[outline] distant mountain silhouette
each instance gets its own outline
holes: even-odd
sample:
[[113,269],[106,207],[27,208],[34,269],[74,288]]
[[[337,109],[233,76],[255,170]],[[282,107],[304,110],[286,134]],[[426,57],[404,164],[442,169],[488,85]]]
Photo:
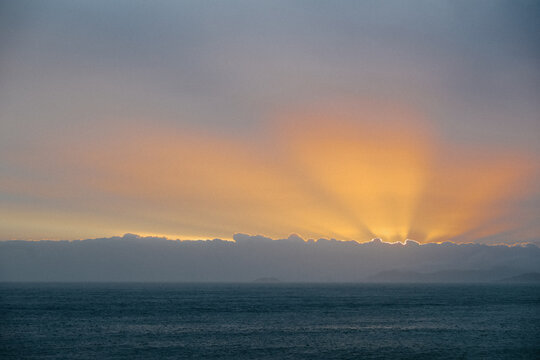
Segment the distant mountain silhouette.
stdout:
[[[448,270],[426,273],[394,270],[381,272],[367,278],[366,279],[367,282],[409,283],[427,282],[436,283],[473,283],[498,281],[516,272],[516,269],[505,268],[500,269],[482,270]],[[519,278],[519,275],[506,278],[509,279]]]
[[506,278],[500,279],[500,282],[517,283],[539,283],[540,285],[540,273],[539,273],[533,272],[535,273],[529,273],[521,274],[519,275]]
[[387,243],[377,240],[364,243],[323,239],[305,241],[296,235],[283,239],[273,240],[267,237],[238,234],[234,236],[235,241],[214,240],[182,241],[128,234],[122,237],[69,241],[0,241],[0,281],[208,281],[251,282],[271,276],[284,282],[360,282],[364,281],[389,282],[478,282],[509,278],[527,273],[540,273],[540,248],[534,245],[516,246],[442,243],[421,245],[415,242],[399,243]]

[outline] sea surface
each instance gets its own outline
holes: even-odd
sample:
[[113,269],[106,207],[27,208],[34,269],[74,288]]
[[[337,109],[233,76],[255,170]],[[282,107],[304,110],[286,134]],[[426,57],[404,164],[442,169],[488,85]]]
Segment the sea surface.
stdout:
[[540,359],[540,285],[455,285],[423,284],[419,285],[329,284],[93,284],[24,284],[0,283],[0,359],[9,359]]

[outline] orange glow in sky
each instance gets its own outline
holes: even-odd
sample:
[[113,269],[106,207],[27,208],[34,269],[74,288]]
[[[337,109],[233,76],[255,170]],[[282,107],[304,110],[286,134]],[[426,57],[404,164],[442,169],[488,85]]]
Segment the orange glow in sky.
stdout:
[[70,140],[49,146],[39,154],[30,150],[13,155],[13,160],[33,171],[53,171],[50,178],[31,177],[26,183],[3,178],[2,185],[12,193],[40,199],[48,206],[25,208],[22,204],[3,212],[5,235],[29,234],[29,238],[43,234],[56,238],[114,235],[123,232],[137,232],[147,234],[175,234],[183,238],[230,238],[234,232],[257,233],[280,238],[295,232],[308,239],[321,237],[365,241],[377,236],[391,242],[410,238],[423,242],[448,240],[471,241],[483,236],[504,231],[513,224],[497,221],[512,209],[510,204],[527,194],[527,180],[531,172],[531,163],[525,156],[482,149],[464,148],[441,141],[418,111],[404,107],[365,103],[342,103],[333,106],[319,106],[278,114],[267,127],[250,138],[206,133],[202,131],[149,126],[101,134],[83,141]]

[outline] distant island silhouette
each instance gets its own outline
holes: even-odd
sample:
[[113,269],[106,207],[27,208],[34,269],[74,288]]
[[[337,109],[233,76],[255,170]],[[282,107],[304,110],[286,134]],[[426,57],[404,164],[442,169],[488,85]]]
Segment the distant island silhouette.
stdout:
[[262,277],[254,280],[254,282],[259,283],[277,283],[281,282],[280,280],[274,277]]

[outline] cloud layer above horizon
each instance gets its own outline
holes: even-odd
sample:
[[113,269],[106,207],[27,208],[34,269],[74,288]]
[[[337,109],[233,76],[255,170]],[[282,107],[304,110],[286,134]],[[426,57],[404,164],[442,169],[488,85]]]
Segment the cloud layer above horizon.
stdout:
[[388,2],[327,2],[217,3],[71,2],[57,1],[38,3],[12,1],[3,5],[0,68],[0,235],[1,239],[86,238],[129,232],[184,238],[229,238],[232,233],[262,233],[279,238],[295,232],[304,237],[364,241],[377,237],[390,241],[404,240],[503,243],[536,242],[540,237],[540,105],[540,49],[533,36],[540,30],[536,20],[540,7],[533,2],[418,2],[414,7]]
[[287,282],[489,282],[508,281],[515,277],[517,281],[538,281],[540,266],[540,247],[531,244],[512,246],[505,245],[457,244],[447,242],[440,244],[429,243],[421,245],[413,241],[402,243],[387,243],[377,240],[362,243],[322,239],[305,241],[297,235],[275,240],[259,235],[234,234],[235,241],[224,241],[219,239],[192,241],[170,241],[164,238],[142,237],[130,233],[120,237],[67,241],[12,241],[0,242],[0,281],[189,281],[249,281],[272,278]]

